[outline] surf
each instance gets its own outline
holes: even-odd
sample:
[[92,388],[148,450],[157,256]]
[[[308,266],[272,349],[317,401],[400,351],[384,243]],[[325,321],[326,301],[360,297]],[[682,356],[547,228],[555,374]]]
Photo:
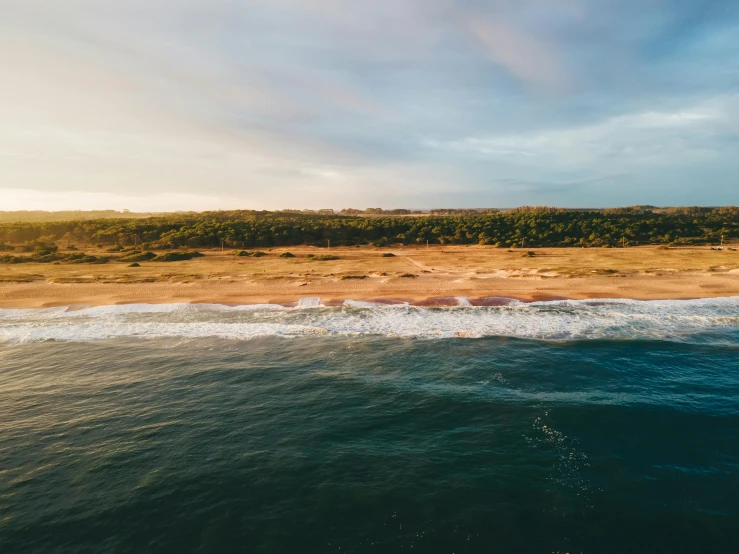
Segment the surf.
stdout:
[[551,341],[597,340],[659,340],[716,344],[739,344],[739,297],[692,300],[666,300],[644,301],[620,299],[592,300],[561,300],[541,302],[523,302],[511,299],[502,305],[474,305],[466,298],[456,298],[456,306],[426,306],[347,300],[341,306],[326,306],[318,297],[302,298],[293,308],[275,304],[229,306],[217,304],[138,304],[86,307],[0,310],[0,340],[11,343],[33,342],[46,340],[87,341],[126,337],[152,338],[163,337],[201,338],[210,337],[244,340],[268,336],[287,337],[319,335],[340,336],[380,336],[423,339],[474,338],[499,336]]

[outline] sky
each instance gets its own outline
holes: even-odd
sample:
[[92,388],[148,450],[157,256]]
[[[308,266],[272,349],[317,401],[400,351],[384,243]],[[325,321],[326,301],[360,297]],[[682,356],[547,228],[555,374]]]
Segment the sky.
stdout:
[[511,207],[525,204],[588,207],[635,205],[739,205],[739,2],[732,0],[69,0],[0,0],[0,209],[130,209],[136,211],[230,209]]

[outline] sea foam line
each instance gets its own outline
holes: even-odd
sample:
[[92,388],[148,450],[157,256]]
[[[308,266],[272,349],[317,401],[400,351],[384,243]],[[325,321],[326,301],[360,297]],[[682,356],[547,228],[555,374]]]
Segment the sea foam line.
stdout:
[[207,304],[139,304],[93,307],[70,311],[61,309],[0,310],[0,340],[13,343],[46,340],[94,340],[122,337],[164,337],[249,339],[267,336],[289,337],[315,335],[357,336],[368,335],[427,338],[503,336],[558,341],[593,339],[694,341],[700,335],[702,341],[739,344],[739,297],[724,298],[680,301],[669,300],[647,301],[625,300],[568,300],[526,303],[514,301],[504,306],[470,306],[460,301],[457,307],[427,307],[404,304],[392,305],[347,300],[342,307],[324,307],[318,298],[305,299],[293,308],[275,305],[230,306]]
[[[195,313],[207,311],[224,312],[295,311],[321,309],[337,309],[325,306],[319,297],[307,297],[299,299],[295,306],[289,307],[279,304],[241,304],[237,305],[196,303],[137,303],[81,307],[72,309],[66,306],[46,308],[0,308],[0,321],[88,317],[107,317],[134,314],[148,314]],[[491,306],[473,305],[467,297],[451,297],[457,301],[456,306],[443,305],[418,306],[403,302],[392,304],[370,301],[344,300],[343,308],[384,310],[397,308],[434,309],[466,308],[472,310],[485,310],[491,308],[527,309],[540,308],[550,309],[567,308],[586,310],[601,306],[643,307],[645,311],[662,310],[681,313],[701,308],[734,309],[739,317],[739,296],[678,300],[642,300],[609,298],[577,300],[569,299],[525,302],[512,298],[506,298],[503,304]]]

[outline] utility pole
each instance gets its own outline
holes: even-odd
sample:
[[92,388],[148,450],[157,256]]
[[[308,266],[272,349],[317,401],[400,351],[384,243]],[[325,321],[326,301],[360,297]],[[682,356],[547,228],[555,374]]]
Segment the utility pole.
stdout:
[[429,249],[429,241],[427,238],[427,252]]
[[224,241],[222,238],[221,240],[222,254],[224,251]]

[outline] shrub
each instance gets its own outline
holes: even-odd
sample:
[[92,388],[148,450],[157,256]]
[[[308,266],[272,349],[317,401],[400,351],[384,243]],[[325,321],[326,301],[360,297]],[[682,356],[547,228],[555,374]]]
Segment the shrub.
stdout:
[[398,276],[401,278],[416,278],[417,276],[417,275],[409,273],[405,273]]
[[58,246],[54,244],[49,242],[37,241],[33,241],[29,243],[25,243],[22,247],[22,251],[31,252],[38,252],[42,251],[49,252],[58,252]]
[[6,263],[11,264],[24,263],[32,260],[28,257],[8,255],[3,255],[5,256],[0,256],[0,263]]
[[7,263],[11,264],[35,262],[36,263],[57,263],[61,262],[76,263],[97,263],[101,264],[109,261],[108,257],[102,257],[90,256],[83,253],[75,253],[61,254],[54,252],[49,252],[45,250],[40,250],[29,256],[14,256],[10,255],[0,256],[0,263]]
[[328,261],[341,259],[337,256],[333,255],[319,255],[317,256],[312,254],[308,254],[306,258],[317,261]]
[[383,252],[382,257],[395,257],[395,254],[393,253],[384,253]]
[[70,263],[77,264],[87,263],[96,264],[103,264],[109,262],[109,258],[105,257],[99,257],[86,255],[82,255],[81,257],[70,260]]
[[157,256],[151,259],[151,261],[171,262],[178,261],[182,261],[189,260],[196,257],[200,257],[204,256],[203,254],[195,251],[190,252],[169,252],[162,255]]
[[289,252],[285,252],[279,255],[282,258],[293,258],[296,256]]
[[134,251],[121,257],[119,261],[130,262],[134,262],[147,261],[157,257],[155,253],[148,251],[146,252]]
[[524,257],[533,257],[536,255],[534,251],[528,251],[524,253],[521,255]]
[[135,262],[130,264],[129,263],[128,267],[140,267],[140,264]]

